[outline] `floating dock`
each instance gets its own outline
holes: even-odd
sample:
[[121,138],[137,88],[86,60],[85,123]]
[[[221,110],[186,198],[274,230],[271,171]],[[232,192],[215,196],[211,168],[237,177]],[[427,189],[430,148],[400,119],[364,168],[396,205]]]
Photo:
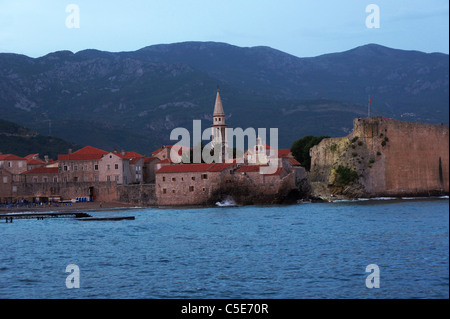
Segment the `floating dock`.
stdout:
[[114,216],[112,217],[88,217],[76,218],[76,220],[87,221],[111,221],[128,220],[135,220],[135,217],[133,216],[123,216],[125,217],[118,216]]
[[8,223],[12,223],[14,219],[33,219],[42,220],[46,218],[75,218],[76,220],[91,221],[104,221],[115,220],[113,221],[122,220],[133,220],[136,218],[133,216],[128,216],[120,217],[122,216],[114,217],[107,217],[109,216],[101,217],[94,217],[87,213],[83,212],[44,212],[40,213],[0,213],[0,220],[4,219]]

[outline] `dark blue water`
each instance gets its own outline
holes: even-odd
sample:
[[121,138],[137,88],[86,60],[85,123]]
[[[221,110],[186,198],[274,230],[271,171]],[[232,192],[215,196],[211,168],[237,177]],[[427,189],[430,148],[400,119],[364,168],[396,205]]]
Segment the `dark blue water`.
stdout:
[[[290,298],[449,298],[449,199],[372,201],[261,207],[253,206],[233,208],[173,209],[135,209],[91,213],[97,216],[136,216],[135,221],[78,221],[70,219],[18,220],[11,224],[0,223],[0,298]],[[68,264],[77,264],[80,270],[80,289],[67,289],[65,282],[68,275],[65,271]],[[365,282],[368,275],[365,271],[368,264],[378,264],[380,271],[380,288],[367,289]]]

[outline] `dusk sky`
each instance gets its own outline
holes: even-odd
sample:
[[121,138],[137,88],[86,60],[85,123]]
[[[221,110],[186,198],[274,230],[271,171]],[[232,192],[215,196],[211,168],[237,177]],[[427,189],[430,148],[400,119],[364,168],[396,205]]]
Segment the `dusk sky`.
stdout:
[[[157,0],[110,1],[90,0],[0,0],[0,52],[17,53],[38,57],[54,51],[67,50],[74,52],[86,49],[94,49],[110,51],[132,51],[154,44],[190,41],[209,41],[224,42],[242,47],[267,46],[301,57],[315,56],[327,53],[345,51],[364,44],[375,43],[394,48],[430,52],[449,53],[449,6],[447,0],[374,0],[324,1],[286,0],[277,1],[261,0]],[[366,13],[366,7],[374,3],[379,9],[379,28],[367,28],[366,18],[374,12]],[[74,11],[65,12],[70,3],[79,7],[79,27],[68,28],[66,20]]]

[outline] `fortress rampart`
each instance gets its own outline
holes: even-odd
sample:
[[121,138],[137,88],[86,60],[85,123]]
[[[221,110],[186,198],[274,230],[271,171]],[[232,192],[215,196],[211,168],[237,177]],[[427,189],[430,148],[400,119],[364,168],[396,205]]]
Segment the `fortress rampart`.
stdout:
[[[348,137],[324,139],[319,145],[312,148],[310,152],[312,159],[310,180],[312,184],[319,183],[323,191],[325,185],[331,193],[347,195],[351,197],[372,196],[429,196],[449,193],[449,125],[407,122],[377,117],[364,119],[358,118],[354,120],[354,130]],[[350,185],[343,185],[338,183],[339,177],[337,172],[339,167],[346,167],[348,172],[353,172],[357,182]]]

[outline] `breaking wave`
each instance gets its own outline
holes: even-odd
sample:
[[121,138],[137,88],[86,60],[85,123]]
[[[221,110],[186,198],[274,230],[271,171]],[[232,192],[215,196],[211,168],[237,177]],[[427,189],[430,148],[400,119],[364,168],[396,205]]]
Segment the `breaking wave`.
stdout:
[[223,207],[230,207],[237,206],[237,204],[232,197],[228,197],[226,198],[220,202],[216,202],[216,206]]

